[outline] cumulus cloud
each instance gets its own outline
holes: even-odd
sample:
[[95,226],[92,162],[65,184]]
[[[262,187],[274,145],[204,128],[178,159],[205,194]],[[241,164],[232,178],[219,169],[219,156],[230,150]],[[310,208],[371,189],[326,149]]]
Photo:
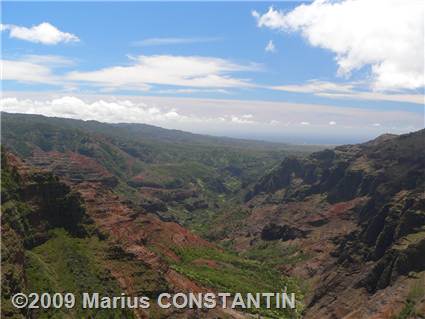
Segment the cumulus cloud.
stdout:
[[[252,121],[253,115],[251,114],[245,114],[239,117],[234,115],[230,116],[230,118],[231,122],[241,124],[252,124],[256,122],[253,119]],[[226,120],[226,117],[221,117],[225,120]]]
[[265,48],[266,53],[267,52],[272,53],[276,52],[276,48],[273,41],[271,40],[270,39]]
[[335,59],[338,65],[338,75],[349,76],[352,72],[366,66],[370,67],[373,88],[381,90],[415,89],[424,87],[424,8],[422,0],[373,0],[344,0],[340,1],[322,0],[317,0],[310,4],[301,4],[291,11],[286,13],[271,7],[264,15],[253,10],[252,14],[256,20],[258,26],[289,32],[299,32],[313,46],[327,49],[335,53]]
[[77,42],[80,41],[76,35],[69,33],[61,31],[58,28],[47,22],[44,22],[37,25],[30,27],[19,26],[11,24],[1,24],[1,31],[9,31],[10,38],[14,38],[31,42],[35,43],[39,43],[47,45],[55,45],[59,43]]
[[332,126],[338,124],[334,121],[330,121],[329,124],[330,125]]
[[5,98],[1,100],[2,111],[17,113],[38,114],[87,120],[95,120],[113,123],[113,122],[158,123],[169,121],[187,121],[187,117],[179,114],[175,109],[170,109],[164,110],[153,106],[149,106],[143,103],[135,103],[127,99],[123,100],[108,101],[101,99],[89,102],[74,96],[65,96],[56,98],[44,100],[10,98]]
[[236,115],[226,115],[219,117],[206,116],[190,114],[183,114],[176,108],[154,106],[138,101],[138,102],[127,99],[113,99],[111,102],[104,99],[97,99],[93,101],[87,101],[75,96],[63,96],[55,98],[42,100],[29,98],[21,99],[14,97],[7,97],[0,100],[1,110],[12,113],[40,114],[47,116],[63,117],[86,120],[96,120],[111,123],[123,122],[132,123],[146,123],[158,125],[165,125],[178,122],[185,124],[211,124],[223,122],[237,124],[250,124],[254,123],[252,114]]
[[257,70],[259,66],[253,65],[242,65],[223,59],[211,57],[189,56],[157,55],[149,56],[132,57],[133,64],[129,66],[115,66],[87,72],[74,71],[67,75],[67,79],[73,81],[81,81],[105,87],[124,88],[146,88],[153,84],[191,87],[198,88],[219,88],[242,87],[249,87],[254,86],[249,80],[240,78],[232,77],[232,73],[236,72]]

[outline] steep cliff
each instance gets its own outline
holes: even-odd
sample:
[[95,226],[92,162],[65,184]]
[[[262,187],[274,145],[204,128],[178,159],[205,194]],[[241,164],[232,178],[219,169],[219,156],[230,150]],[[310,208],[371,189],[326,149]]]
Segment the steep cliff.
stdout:
[[339,146],[332,150],[321,151],[304,158],[288,157],[256,183],[245,197],[246,203],[240,209],[231,211],[217,219],[215,229],[210,232],[210,238],[220,240],[247,255],[261,259],[271,258],[284,273],[303,278],[310,287],[307,300],[306,318],[329,318],[349,316],[356,318],[391,318],[399,312],[424,313],[424,289],[414,299],[409,292],[424,284],[425,254],[425,130],[417,132],[400,136],[386,135],[364,144]]

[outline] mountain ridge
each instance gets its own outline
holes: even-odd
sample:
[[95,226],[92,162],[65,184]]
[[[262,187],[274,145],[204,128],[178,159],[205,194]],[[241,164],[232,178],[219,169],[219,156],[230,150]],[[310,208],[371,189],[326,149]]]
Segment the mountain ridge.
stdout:
[[[116,129],[115,135],[131,133],[137,135],[142,134],[143,138],[156,141],[161,140],[162,142],[167,141],[171,143],[175,142],[203,144],[210,142],[223,146],[229,146],[242,148],[257,147],[268,149],[275,148],[281,148],[300,147],[299,145],[288,143],[282,143],[259,140],[254,140],[238,138],[234,138],[225,136],[216,136],[205,134],[194,133],[176,129],[168,129],[149,124],[141,123],[109,123],[93,120],[83,120],[70,118],[52,117],[36,114],[11,113],[2,111],[1,113],[4,118],[12,117],[16,119],[30,119],[33,121],[48,121],[55,125],[62,125],[68,128],[77,128],[94,133],[111,134],[110,129]],[[313,149],[321,148],[321,146],[305,146],[306,149],[310,148]]]

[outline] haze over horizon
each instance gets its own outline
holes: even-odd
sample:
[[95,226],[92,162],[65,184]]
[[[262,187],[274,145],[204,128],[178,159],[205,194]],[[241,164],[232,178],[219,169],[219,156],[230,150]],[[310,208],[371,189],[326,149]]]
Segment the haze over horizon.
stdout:
[[[169,3],[166,8],[159,3],[145,2],[111,3],[36,3],[6,2],[2,4],[3,14],[1,29],[2,43],[2,93],[1,106],[3,111],[109,122],[145,123],[171,129],[178,129],[195,133],[283,142],[315,144],[339,144],[363,142],[384,133],[402,134],[424,128],[424,53],[423,6],[420,1],[357,1],[280,2],[274,6],[266,2],[210,3]],[[70,17],[78,14],[78,21]]]

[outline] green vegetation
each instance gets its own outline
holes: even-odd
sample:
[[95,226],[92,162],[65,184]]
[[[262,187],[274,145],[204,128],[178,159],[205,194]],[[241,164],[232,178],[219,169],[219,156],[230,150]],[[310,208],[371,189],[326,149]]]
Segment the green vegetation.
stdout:
[[33,314],[40,318],[62,317],[69,315],[76,317],[117,318],[132,318],[132,313],[128,311],[124,311],[120,309],[103,310],[89,309],[82,309],[80,299],[83,292],[97,292],[102,296],[119,296],[121,292],[118,285],[108,272],[103,266],[104,261],[100,260],[94,252],[98,250],[102,244],[96,239],[84,238],[86,239],[73,238],[63,229],[56,229],[51,232],[51,239],[39,246],[31,250],[26,252],[25,256],[27,285],[26,290],[28,293],[33,292],[48,292],[53,293],[60,292],[65,293],[70,292],[75,294],[76,298],[76,306],[71,310],[62,309],[58,310],[41,311]]
[[257,313],[270,318],[297,318],[303,309],[303,305],[301,301],[303,297],[302,292],[298,287],[297,283],[294,279],[283,277],[278,271],[263,263],[243,258],[229,252],[212,248],[188,248],[174,250],[181,258],[180,262],[174,263],[173,268],[177,271],[198,282],[208,287],[214,288],[221,292],[225,292],[234,293],[238,292],[243,294],[261,292],[283,292],[286,286],[288,293],[295,293],[297,300],[297,306],[296,310],[286,309],[250,309],[253,313]]
[[117,295],[120,291],[118,284],[108,271],[106,265],[106,257],[103,253],[107,248],[107,244],[94,237],[88,237],[86,231],[91,227],[84,224],[88,222],[77,196],[65,185],[61,183],[51,174],[37,171],[29,172],[24,181],[8,162],[4,152],[2,152],[2,204],[1,208],[2,230],[2,315],[11,318],[22,318],[23,313],[11,305],[10,298],[13,294],[20,292],[30,293],[35,292],[40,293],[75,293],[77,306],[69,310],[52,308],[48,310],[35,309],[31,311],[30,317],[44,318],[85,317],[108,318],[131,318],[132,314],[128,311],[114,310],[84,310],[78,305],[82,292],[98,292],[103,295]]
[[418,273],[418,278],[412,283],[406,302],[405,300],[405,305],[401,311],[398,315],[393,317],[393,319],[398,319],[421,318],[425,318],[425,314],[420,312],[422,311],[417,307],[419,303],[425,296],[425,272]]
[[[9,235],[3,246],[6,257],[2,262],[4,278],[11,278],[3,291],[2,299],[7,311],[13,312],[8,299],[13,292],[24,291],[73,292],[78,296],[83,292],[97,291],[104,295],[115,295],[120,292],[118,283],[111,274],[118,273],[129,281],[135,293],[154,297],[159,293],[170,289],[162,273],[127,254],[107,239],[101,240],[95,236],[95,226],[85,213],[83,206],[72,192],[53,175],[61,167],[69,174],[83,181],[86,173],[71,168],[99,163],[100,173],[93,172],[94,178],[110,175],[117,179],[111,184],[115,192],[139,207],[151,205],[150,212],[176,219],[185,226],[204,236],[208,232],[212,221],[218,220],[241,202],[246,188],[289,153],[305,154],[315,149],[281,144],[219,138],[163,129],[147,125],[119,124],[115,125],[38,116],[2,113],[2,140],[6,147],[31,163],[40,164],[33,152],[41,149],[41,166],[51,170],[53,174],[31,172],[25,183],[32,183],[37,191],[33,202],[19,197],[23,193],[17,173],[7,170],[7,164],[3,163],[2,193],[4,201],[2,208],[3,233]],[[225,292],[251,293],[268,291],[279,292],[286,288],[297,295],[297,311],[285,310],[260,309],[259,313],[270,318],[297,317],[302,309],[302,294],[295,281],[282,276],[259,258],[255,261],[213,248],[176,249],[180,262],[168,260],[174,269],[201,284]],[[83,312],[78,307],[68,311],[35,312],[36,318],[63,317],[129,318],[130,314],[117,311]],[[237,227],[247,212],[239,209],[228,223],[229,227]],[[63,154],[80,154],[75,158],[83,162],[71,165]],[[157,309],[153,309],[150,315],[161,317]],[[4,247],[19,247],[12,250]],[[18,256],[25,256],[20,262]]]
[[[5,237],[2,243],[2,270],[3,284],[2,295],[3,313],[8,317],[21,317],[21,313],[10,305],[10,296],[17,292],[27,292],[74,293],[77,299],[77,306],[72,309],[33,310],[31,315],[40,318],[86,317],[107,318],[132,318],[132,313],[121,310],[92,310],[82,309],[78,303],[83,292],[97,292],[104,296],[118,296],[121,291],[116,279],[110,273],[118,271],[130,281],[135,292],[155,298],[160,292],[169,291],[168,285],[161,273],[132,258],[111,242],[90,235],[89,221],[85,215],[76,196],[66,187],[50,174],[33,171],[22,184],[18,174],[14,172],[3,157],[3,191],[6,195],[10,189],[14,189],[2,206],[2,230]],[[225,292],[254,293],[268,291],[278,292],[287,287],[289,292],[295,292],[299,301],[303,297],[295,281],[283,277],[276,271],[258,262],[239,257],[233,254],[213,248],[194,248],[192,249],[176,249],[176,253],[181,257],[181,262],[169,261],[174,269],[201,284]],[[296,318],[302,309],[302,304],[298,302],[297,311],[267,309],[251,310],[272,318]],[[34,186],[37,205],[30,206],[21,196],[28,185]],[[152,319],[162,315],[154,307],[151,312]],[[213,264],[202,264],[204,260]],[[34,219],[40,222],[34,224]]]
[[[16,172],[12,170],[10,166],[7,165],[7,160],[5,156],[1,156],[1,169],[2,167],[1,176],[2,203],[8,201],[6,200],[12,199],[16,197],[16,193],[19,187],[19,177]],[[1,149],[2,155],[5,151],[3,145]]]
[[[373,146],[343,146],[334,151],[322,152],[306,160],[287,158],[289,154],[303,155],[317,149],[278,144],[210,137],[137,124],[109,124],[37,116],[2,114],[2,140],[4,145],[29,163],[53,171],[49,173],[29,169],[21,176],[8,166],[6,158],[2,156],[2,265],[2,316],[21,319],[25,314],[11,306],[10,297],[17,292],[73,292],[77,296],[91,291],[110,296],[121,293],[119,281],[131,294],[146,295],[154,298],[161,292],[174,290],[164,273],[169,265],[176,271],[199,284],[217,291],[234,293],[281,292],[286,288],[297,295],[297,310],[250,309],[268,318],[298,318],[303,310],[303,296],[308,283],[284,277],[276,270],[277,266],[298,264],[312,257],[291,242],[259,240],[259,236],[263,222],[261,218],[247,218],[251,213],[269,214],[268,205],[278,205],[284,201],[300,201],[313,193],[332,203],[370,194],[372,201],[359,210],[362,220],[358,229],[344,239],[344,250],[337,259],[346,262],[376,252],[371,263],[391,252],[369,284],[374,290],[387,287],[393,279],[410,272],[410,278],[423,269],[417,261],[423,250],[423,207],[419,193],[423,188],[423,134],[408,135]],[[101,232],[87,214],[78,194],[56,176],[68,177],[73,187],[89,192],[92,185],[111,188],[111,202],[122,201],[130,208],[129,218],[137,218],[146,211],[172,220],[213,241],[222,240],[222,246],[230,250],[248,228],[242,247],[250,240],[251,246],[240,256],[211,246],[193,247],[190,240],[181,248],[173,249],[180,259],[167,258],[161,245],[156,246],[142,235],[134,237],[134,243],[162,257],[159,263],[139,260],[123,249],[133,240],[122,240]],[[29,315],[36,318],[90,317],[103,318],[130,318],[133,314],[116,310],[84,311],[78,307],[68,311],[37,311]],[[423,272],[411,289],[401,313],[393,319],[405,319],[419,316],[425,293]],[[405,191],[410,195],[398,207],[380,210],[384,204],[398,201]],[[161,310],[154,308],[149,318],[162,318]],[[364,246],[359,234],[366,234],[371,245]],[[112,233],[121,226],[111,218]],[[161,226],[148,236],[161,236]],[[338,216],[345,208],[327,212]],[[254,198],[246,205],[240,205],[248,198]],[[147,250],[137,256],[151,256]],[[245,192],[250,188],[254,190],[248,197]],[[354,163],[356,170],[345,169]],[[334,289],[326,285],[318,289]],[[141,223],[137,227],[151,227]],[[276,164],[286,157],[281,166]]]
[[318,149],[318,147],[301,146],[198,135],[175,130],[168,130],[144,124],[107,124],[94,121],[85,121],[29,115],[2,113],[2,139],[7,148],[25,159],[31,158],[33,149],[38,148],[46,152],[74,152],[93,159],[119,180],[115,190],[138,205],[140,200],[137,193],[140,188],[145,186],[166,189],[177,189],[194,190],[204,198],[209,206],[188,211],[183,203],[167,203],[168,212],[157,213],[175,218],[185,226],[195,230],[202,235],[206,232],[200,226],[211,221],[218,212],[225,208],[225,203],[241,199],[245,188],[258,180],[266,170],[270,169],[289,153],[305,154]]
[[311,257],[302,251],[298,246],[293,244],[289,245],[287,243],[280,241],[263,241],[258,243],[249,249],[244,255],[245,257],[263,262],[273,266],[284,265],[292,265],[309,259]]

